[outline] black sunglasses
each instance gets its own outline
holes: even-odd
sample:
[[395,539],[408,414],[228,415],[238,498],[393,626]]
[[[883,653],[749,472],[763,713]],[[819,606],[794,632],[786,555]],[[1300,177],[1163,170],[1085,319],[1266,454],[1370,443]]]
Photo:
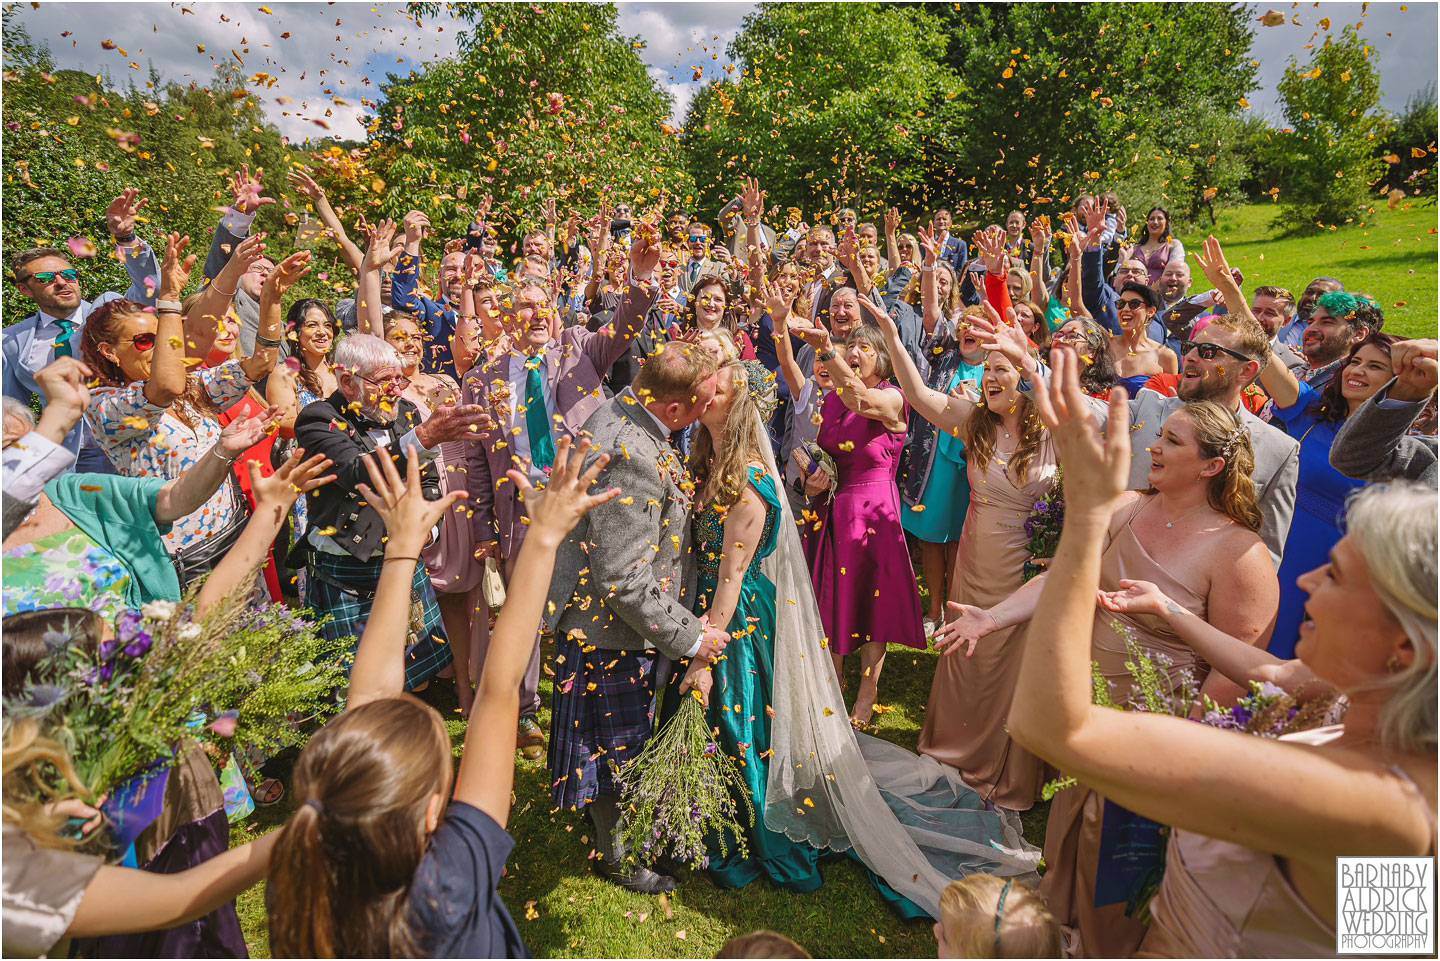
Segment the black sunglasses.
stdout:
[[1181,357],[1188,355],[1193,350],[1197,353],[1200,359],[1207,361],[1213,360],[1218,354],[1222,352],[1242,361],[1249,361],[1253,359],[1244,354],[1215,343],[1199,343],[1192,341],[1181,341]]
[[16,282],[27,282],[31,280],[36,280],[43,285],[49,285],[58,277],[70,282],[78,280],[78,271],[73,267],[58,271],[38,271]]
[[1129,298],[1115,301],[1118,308],[1133,309],[1140,309],[1149,306],[1146,302],[1137,298]]

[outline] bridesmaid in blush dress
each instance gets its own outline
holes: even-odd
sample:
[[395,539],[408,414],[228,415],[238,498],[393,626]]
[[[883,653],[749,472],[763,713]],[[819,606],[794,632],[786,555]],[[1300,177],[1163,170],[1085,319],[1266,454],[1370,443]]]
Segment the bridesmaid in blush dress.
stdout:
[[843,691],[842,658],[859,651],[863,672],[850,720],[858,729],[866,726],[873,713],[888,642],[924,650],[925,642],[916,581],[900,520],[900,499],[895,474],[905,437],[907,407],[899,390],[884,379],[891,373],[891,353],[877,328],[862,323],[851,330],[843,351],[837,350],[825,328],[795,328],[816,350],[816,360],[824,364],[837,387],[822,401],[818,444],[835,459],[838,477],[833,496],[827,503],[815,503],[816,520],[806,525],[805,547],[820,613]]
[[[971,495],[951,589],[953,603],[982,606],[998,602],[1020,587],[1027,554],[1023,524],[1034,505],[1055,485],[1056,459],[1053,446],[1028,395],[1018,390],[1021,373],[998,349],[987,352],[980,401],[967,393],[943,394],[928,387],[908,358],[897,364],[897,377],[913,409],[941,430],[965,441]],[[938,662],[917,750],[957,769],[965,783],[993,805],[1017,812],[1032,807],[1044,774],[1040,760],[1011,741],[1006,728],[1006,717],[1024,645],[1023,625],[995,632],[982,647],[947,652]],[[1001,316],[988,303],[989,324],[977,317],[974,325],[998,327]],[[893,324],[880,321],[893,350],[899,337]]]

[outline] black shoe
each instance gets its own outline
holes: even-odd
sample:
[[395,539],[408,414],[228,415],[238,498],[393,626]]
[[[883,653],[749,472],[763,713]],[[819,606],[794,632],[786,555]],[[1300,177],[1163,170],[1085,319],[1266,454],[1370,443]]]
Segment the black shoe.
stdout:
[[598,870],[602,877],[624,888],[641,894],[655,895],[675,890],[676,882],[674,878],[657,873],[643,866],[627,872],[601,865]]

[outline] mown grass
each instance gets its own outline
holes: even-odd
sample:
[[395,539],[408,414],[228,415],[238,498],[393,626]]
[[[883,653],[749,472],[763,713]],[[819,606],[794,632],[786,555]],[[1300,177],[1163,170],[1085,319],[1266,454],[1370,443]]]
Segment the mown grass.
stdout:
[[[589,821],[551,808],[545,765],[517,759],[515,801],[509,828],[517,844],[499,888],[533,954],[541,957],[711,957],[729,937],[764,927],[783,932],[822,957],[928,957],[935,950],[928,921],[903,921],[879,898],[856,861],[840,856],[823,864],[824,886],[810,895],[795,895],[761,881],[739,891],[720,889],[699,873],[685,878],[663,906],[658,899],[631,894],[594,875]],[[1246,274],[1245,288],[1276,283],[1299,294],[1315,275],[1337,275],[1349,289],[1373,294],[1385,307],[1387,331],[1410,336],[1435,336],[1437,311],[1436,206],[1432,203],[1391,210],[1381,206],[1351,224],[1309,234],[1279,237],[1268,227],[1275,209],[1264,203],[1223,210],[1215,227],[1181,234],[1188,251],[1198,249],[1206,233],[1220,237],[1230,262]],[[881,704],[889,709],[877,715],[871,733],[913,750],[921,727],[936,655],[893,646],[881,684]],[[269,956],[263,884],[240,897],[238,910],[253,957]],[[294,807],[291,797],[231,831],[236,845],[279,826]],[[427,697],[447,717],[457,758],[464,732],[449,682],[440,682]],[[1023,817],[1026,839],[1042,846],[1047,804],[1039,804]],[[857,686],[859,665],[850,666],[849,691]],[[542,699],[549,704],[551,683],[542,676]],[[1194,293],[1209,287],[1197,268]]]
[[[1275,204],[1264,202],[1223,209],[1214,228],[1207,221],[1179,235],[1188,253],[1199,251],[1207,233],[1221,240],[1229,263],[1244,272],[1246,291],[1260,285],[1277,285],[1292,290],[1297,297],[1315,276],[1335,276],[1350,290],[1369,294],[1381,304],[1386,316],[1385,332],[1414,337],[1435,337],[1437,313],[1437,207],[1433,200],[1423,203],[1406,201],[1393,211],[1382,202],[1349,224],[1281,237],[1269,226],[1276,213]],[[1192,258],[1193,294],[1211,288]]]

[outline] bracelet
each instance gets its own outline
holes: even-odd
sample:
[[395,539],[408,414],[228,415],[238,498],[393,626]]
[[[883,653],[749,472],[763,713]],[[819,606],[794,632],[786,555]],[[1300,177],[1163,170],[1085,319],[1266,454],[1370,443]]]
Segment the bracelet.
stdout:
[[383,559],[384,562],[397,561],[412,561],[418,563],[421,559],[417,556],[397,556],[393,557],[386,555]]
[[923,273],[932,273],[936,271],[938,265],[931,265],[929,266],[921,265],[920,270]]
[[754,222],[748,221],[743,221],[747,227],[759,227],[760,225],[758,220]]
[[133,228],[129,233],[123,236],[117,235],[112,235],[112,238],[115,244],[120,245],[125,245],[135,240],[136,234]]
[[816,355],[816,359],[824,362],[828,362],[836,357],[836,351],[832,349]]
[[182,308],[181,302],[172,300],[156,299],[155,306],[157,312],[162,311],[180,312]]
[[281,345],[281,339],[263,337],[257,333],[255,338],[255,342],[258,346],[269,349],[278,349]]
[[240,455],[238,454],[227,458],[222,454],[217,452],[220,450],[217,444],[208,449],[207,453],[214,453],[217,458],[229,465],[233,465]]
[[229,292],[218,289],[218,284],[214,284],[213,281],[211,285],[213,287],[225,296],[232,297],[236,294],[236,290],[232,288]]

